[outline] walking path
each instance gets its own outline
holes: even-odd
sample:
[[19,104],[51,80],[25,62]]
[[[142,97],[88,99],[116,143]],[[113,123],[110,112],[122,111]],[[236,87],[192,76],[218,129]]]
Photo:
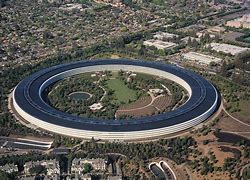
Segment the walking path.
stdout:
[[221,130],[220,132],[228,133],[241,134],[249,134],[250,132],[250,131],[245,132],[235,131],[227,131]]
[[140,110],[148,107],[151,106],[155,107],[157,110],[157,106],[156,108],[154,105],[152,105],[155,100],[156,99],[165,95],[160,95],[156,97],[155,98],[153,94],[148,92],[150,95],[152,99],[150,103],[145,106],[131,109],[121,109],[116,111],[119,112],[127,112]]
[[225,113],[230,117],[236,121],[246,126],[250,127],[250,124],[248,124],[244,122],[242,122],[242,121],[238,119],[233,116],[225,109],[224,105],[223,103],[223,107],[222,107]]
[[107,93],[106,89],[103,87],[99,85],[99,86],[104,92],[103,96],[101,97],[100,102],[104,101],[103,100],[103,97],[104,99]]
[[[179,104],[180,103],[184,100],[185,96],[185,94],[182,90],[182,97],[180,101],[176,103],[174,107],[173,106],[172,111],[176,109],[176,108]],[[187,102],[187,101],[186,100],[186,102]],[[184,103],[185,103],[185,102],[184,101]],[[183,105],[183,104],[182,103],[182,105]]]
[[241,178],[242,177],[244,169],[248,167],[250,167],[250,163],[248,164],[247,164],[241,168],[240,173]]

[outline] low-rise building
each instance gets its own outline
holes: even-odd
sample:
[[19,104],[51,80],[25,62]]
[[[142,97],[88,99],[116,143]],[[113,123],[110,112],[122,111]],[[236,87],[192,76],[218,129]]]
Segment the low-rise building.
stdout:
[[189,40],[191,41],[195,41],[200,42],[200,38],[196,38],[189,36],[186,37],[181,39],[181,43],[182,42],[186,44],[187,44]]
[[170,49],[176,47],[177,45],[176,43],[161,41],[162,40],[149,39],[151,40],[147,40],[143,42],[143,45],[148,46],[153,46],[157,48],[158,49]]
[[18,168],[16,164],[15,166],[14,162],[13,164],[5,164],[4,166],[0,166],[0,170],[5,172],[8,173],[18,172]]
[[226,54],[237,55],[250,50],[248,49],[250,48],[246,48],[238,46],[222,43],[211,43],[205,46],[210,47],[211,47],[211,49],[217,52],[222,52]]
[[81,174],[84,169],[84,165],[88,163],[91,164],[92,168],[95,170],[99,170],[104,171],[106,168],[106,162],[105,160],[100,158],[94,159],[90,159],[86,158],[82,159],[80,158],[76,158],[74,159],[73,159],[71,167],[71,172],[74,173]]
[[206,34],[210,35],[208,36],[213,39],[214,37],[215,39],[215,35],[213,34],[211,34],[206,31],[200,31],[202,32],[197,32],[196,35],[199,39],[200,38],[206,35]]
[[41,165],[39,166],[43,166],[45,167],[47,171],[47,175],[52,176],[58,174],[60,174],[60,170],[59,163],[55,158],[54,160],[50,160],[34,161],[30,161],[25,163],[24,166],[24,173],[27,175],[31,174],[30,173],[30,169],[32,168]]
[[238,28],[246,28],[250,29],[250,14],[245,14],[247,15],[244,15],[240,18],[229,21],[227,21],[226,26]]
[[155,33],[154,37],[153,35],[154,39],[162,40],[166,40],[164,41],[171,39],[179,37],[178,35],[165,32],[164,32],[158,31],[160,32]]
[[225,28],[224,28],[220,26],[213,26],[215,27],[208,28],[207,31],[208,33],[221,35],[222,34],[225,32]]
[[153,94],[155,96],[157,96],[163,93],[165,91],[162,89],[156,88],[154,89],[149,89],[149,92]]
[[182,55],[183,59],[194,62],[198,64],[204,65],[208,65],[212,62],[219,63],[223,60],[222,59],[207,55],[195,52],[190,52],[186,53]]
[[89,105],[90,110],[95,111],[102,109],[103,107],[102,103],[98,102],[99,103],[95,103],[90,106]]

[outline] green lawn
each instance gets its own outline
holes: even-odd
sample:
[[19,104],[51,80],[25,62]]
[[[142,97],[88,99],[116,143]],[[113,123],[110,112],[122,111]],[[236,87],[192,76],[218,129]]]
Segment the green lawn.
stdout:
[[136,78],[139,79],[144,79],[144,80],[148,79],[157,78],[153,76],[154,75],[143,73],[136,73]]
[[250,112],[249,110],[250,102],[245,100],[242,100],[242,102],[241,100],[239,104],[241,111],[233,114],[237,114],[235,115],[242,120],[246,120],[244,121],[249,122],[250,120]]
[[136,91],[128,88],[124,83],[122,80],[116,79],[111,79],[107,81],[107,85],[109,89],[111,89],[115,91],[114,93],[114,97],[118,103],[123,102],[128,103],[130,99],[132,101],[133,101],[137,99],[136,95]]

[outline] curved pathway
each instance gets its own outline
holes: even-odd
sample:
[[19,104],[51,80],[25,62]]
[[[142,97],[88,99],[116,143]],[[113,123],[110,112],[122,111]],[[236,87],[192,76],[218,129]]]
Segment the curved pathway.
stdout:
[[[172,111],[176,109],[180,102],[181,103],[183,101],[186,96],[186,95],[182,90],[182,96],[181,100],[178,101],[172,109]],[[186,101],[182,104],[180,106],[184,104],[186,102],[188,101]]]
[[104,92],[104,93],[100,100],[102,103],[103,98],[106,96],[107,92],[105,88],[99,85],[99,86]]
[[156,107],[152,105],[155,99],[159,98],[160,97],[165,95],[160,95],[156,97],[153,96],[153,94],[149,93],[152,99],[150,103],[148,105],[141,107],[131,109],[117,110],[117,112],[124,112],[135,111],[143,109],[148,107],[151,106]]
[[250,167],[250,163],[248,164],[247,164],[241,168],[240,173],[241,178],[242,177],[244,169],[248,167]]
[[225,108],[224,104],[223,102],[223,107],[222,107],[225,113],[230,117],[236,121],[246,126],[250,127],[250,124],[248,124],[244,122],[243,122],[240,120],[231,115]]

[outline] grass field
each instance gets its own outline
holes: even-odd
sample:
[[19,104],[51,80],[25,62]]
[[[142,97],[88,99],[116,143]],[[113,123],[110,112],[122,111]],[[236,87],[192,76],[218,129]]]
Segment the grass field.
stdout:
[[142,73],[136,73],[136,78],[139,79],[149,79],[154,78],[154,76],[150,74]]
[[121,103],[122,102],[128,103],[130,99],[132,101],[133,101],[137,99],[136,95],[136,91],[133,90],[128,88],[124,83],[122,80],[116,79],[111,79],[107,81],[107,84],[108,88],[114,90],[114,96],[117,102]]
[[250,123],[250,112],[249,110],[250,102],[246,101],[240,101],[239,105],[241,110],[240,112],[234,113],[232,114],[235,115],[236,115],[236,117],[243,121],[247,123]]

